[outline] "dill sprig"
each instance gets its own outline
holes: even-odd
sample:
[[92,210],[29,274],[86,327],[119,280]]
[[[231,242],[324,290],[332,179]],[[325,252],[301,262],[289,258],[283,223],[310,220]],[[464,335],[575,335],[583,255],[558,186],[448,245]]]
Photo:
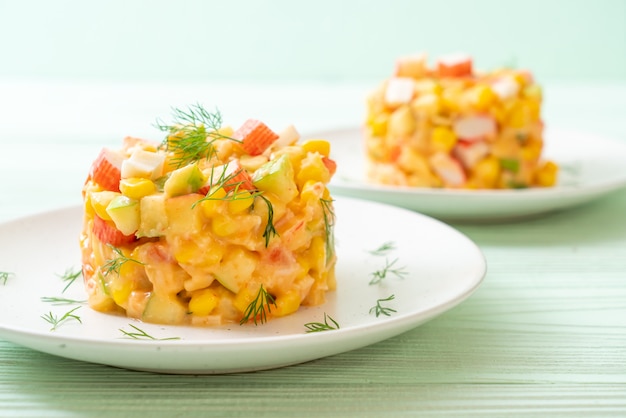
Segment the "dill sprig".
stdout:
[[269,199],[259,193],[259,197],[264,200],[267,205],[268,209],[268,217],[264,231],[263,235],[262,235],[265,240],[265,247],[267,248],[270,240],[272,236],[277,236],[278,234],[275,228],[273,221],[274,214],[273,210],[273,206]]
[[81,307],[79,306],[74,308],[67,312],[59,318],[59,317],[51,312],[47,314],[41,316],[41,318],[52,325],[51,331],[55,331],[59,326],[65,322],[73,319],[77,321],[82,324],[81,318],[73,313]]
[[222,125],[222,117],[220,111],[209,112],[200,104],[190,105],[186,111],[178,108],[172,108],[173,123],[167,124],[158,119],[155,125],[158,130],[168,133],[160,146],[175,154],[172,162],[180,167],[205,158],[209,159],[214,153],[213,142],[218,139],[227,139],[239,142],[235,139],[222,134],[218,131]]
[[277,306],[274,297],[267,292],[262,285],[261,285],[255,299],[249,304],[244,313],[243,317],[240,321],[240,326],[252,319],[253,323],[257,326],[257,318],[261,324],[267,322],[267,313],[271,313],[271,305]]
[[375,316],[378,317],[382,314],[382,315],[389,316],[393,313],[397,312],[396,310],[391,308],[382,306],[381,303],[391,301],[395,299],[395,295],[393,294],[388,297],[383,299],[378,299],[375,306],[370,309],[369,313],[375,313]]
[[136,331],[127,331],[120,328],[119,331],[121,331],[124,337],[127,337],[132,339],[141,340],[156,340],[160,341],[171,340],[180,340],[180,337],[157,338],[149,334],[136,326],[130,324],[128,325]]
[[70,267],[62,274],[57,274],[58,277],[63,281],[67,283],[65,287],[62,291],[62,293],[66,293],[65,292],[76,280],[78,278],[82,276],[82,269],[78,268],[74,268]]
[[2,281],[3,285],[7,285],[6,284],[9,278],[14,276],[14,273],[8,272],[0,272],[0,281]]
[[113,273],[119,274],[121,268],[125,263],[129,262],[133,262],[144,266],[144,263],[134,259],[125,256],[121,249],[109,244],[107,244],[117,256],[111,259],[108,259],[102,267],[104,276]]
[[392,275],[398,278],[402,278],[408,274],[404,267],[392,268],[398,260],[397,258],[390,262],[386,258],[385,265],[382,269],[376,271],[371,274],[372,278],[369,283],[371,285],[377,284],[381,282],[389,276],[387,275]]
[[335,247],[334,242],[334,234],[335,216],[332,199],[325,199],[321,198],[320,203],[322,206],[323,211],[324,227],[326,238],[326,253],[327,261],[333,256]]
[[369,251],[367,252],[375,256],[380,256],[385,255],[392,251],[396,249],[395,243],[392,241],[387,241],[380,245],[377,249]]
[[[339,324],[330,316],[324,313],[324,323],[318,322],[312,322],[304,324],[307,329],[306,333],[319,332],[332,330],[336,330],[340,329]],[[333,323],[329,325],[329,319]]]
[[58,297],[47,297],[43,296],[45,297],[41,297],[41,301],[55,305],[66,305],[83,304],[87,302],[86,300],[78,300],[66,298]]

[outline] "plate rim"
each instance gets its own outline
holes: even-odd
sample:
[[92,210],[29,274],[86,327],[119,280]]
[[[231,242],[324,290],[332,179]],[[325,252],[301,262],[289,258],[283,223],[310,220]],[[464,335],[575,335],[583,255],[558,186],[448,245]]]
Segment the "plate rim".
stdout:
[[[96,344],[100,346],[123,351],[131,347],[143,352],[153,351],[157,346],[181,352],[190,352],[201,348],[205,353],[244,344],[256,349],[260,348],[270,350],[277,344],[324,346],[330,342],[339,342],[352,348],[334,350],[326,354],[277,365],[266,365],[259,368],[249,367],[242,369],[198,370],[194,368],[171,370],[160,368],[120,366],[118,362],[112,363],[79,358],[75,356],[64,355],[63,349],[45,350],[27,345],[31,349],[68,358],[131,369],[153,371],[161,373],[186,373],[201,374],[226,373],[259,370],[287,366],[341,353],[372,344],[403,333],[433,319],[463,302],[475,292],[483,282],[487,273],[487,265],[486,258],[477,244],[462,232],[434,218],[405,209],[377,202],[341,196],[344,205],[351,202],[382,207],[404,212],[418,222],[431,222],[439,230],[445,228],[459,239],[464,240],[463,245],[475,252],[471,264],[479,270],[475,277],[459,279],[462,285],[454,290],[454,296],[437,305],[420,310],[409,311],[382,321],[369,320],[364,323],[354,324],[337,332],[315,333],[309,336],[306,332],[281,335],[239,337],[232,340],[219,338],[215,342],[208,339],[194,340],[149,341],[120,339],[86,338],[81,336],[39,331],[8,323],[4,320],[0,321],[0,337],[24,346],[23,341],[34,339],[45,340],[43,345],[58,347],[68,344],[84,346]],[[31,222],[65,214],[69,211],[81,211],[80,205],[71,205],[17,218],[0,223],[0,231],[10,225],[23,222]],[[365,344],[357,343],[355,337],[367,334],[365,338],[372,341]],[[315,310],[321,307],[305,308]],[[149,324],[158,328],[158,324]],[[133,319],[123,317],[126,321]]]

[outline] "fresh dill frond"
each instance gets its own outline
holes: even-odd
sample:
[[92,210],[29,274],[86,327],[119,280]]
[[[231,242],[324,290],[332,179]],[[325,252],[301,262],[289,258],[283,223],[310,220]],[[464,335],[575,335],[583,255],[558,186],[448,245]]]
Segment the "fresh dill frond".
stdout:
[[[330,316],[324,313],[324,323],[318,322],[312,322],[304,324],[307,329],[306,333],[319,332],[325,331],[336,330],[340,329],[339,324]],[[333,324],[329,324],[329,319],[330,321]]]
[[123,336],[133,339],[140,340],[156,340],[160,341],[171,340],[180,340],[180,337],[156,338],[136,326],[130,324],[128,325],[136,331],[127,331],[120,328],[119,331],[122,332]]
[[369,251],[367,252],[375,256],[380,256],[385,255],[392,251],[396,249],[395,243],[392,241],[387,241],[380,245],[377,249]]
[[42,302],[50,303],[54,305],[66,305],[83,304],[87,302],[86,300],[80,300],[58,297],[45,297],[45,296],[40,298]]
[[144,263],[134,259],[125,256],[121,249],[109,244],[107,244],[113,251],[117,256],[113,258],[106,261],[102,268],[104,276],[113,273],[119,274],[121,268],[125,263],[129,262],[133,262],[144,266]]
[[222,117],[220,111],[209,112],[200,104],[190,105],[186,110],[172,107],[172,114],[173,120],[171,124],[167,124],[158,119],[154,126],[161,131],[168,132],[160,147],[175,154],[171,161],[179,168],[193,162],[206,158],[210,159],[214,152],[213,142],[218,139],[227,139],[239,142],[235,139],[222,134],[218,131],[222,125]]
[[273,218],[274,217],[273,206],[270,200],[261,194],[258,196],[267,204],[268,212],[268,217],[264,231],[263,235],[262,235],[265,240],[265,247],[267,248],[269,244],[271,237],[278,235],[274,225]]
[[243,317],[240,321],[240,326],[252,319],[253,323],[257,326],[257,320],[262,324],[267,321],[267,313],[271,313],[271,305],[277,306],[274,297],[267,292],[262,285],[261,285],[255,299],[249,304],[244,313]]
[[378,317],[382,314],[382,315],[389,316],[393,313],[397,312],[396,310],[391,308],[382,306],[381,303],[391,301],[395,299],[395,295],[393,294],[388,297],[383,299],[378,299],[375,306],[370,309],[369,313],[375,313],[375,316]]
[[62,291],[62,293],[66,293],[65,292],[76,280],[78,278],[82,276],[82,269],[78,268],[74,268],[70,267],[62,274],[57,274],[58,277],[63,281],[67,283],[65,287]]
[[14,274],[10,272],[0,272],[0,281],[2,281],[3,285],[7,285],[6,284],[9,278],[14,276]]
[[332,199],[325,199],[321,198],[320,203],[322,206],[324,223],[324,227],[326,239],[325,241],[326,247],[326,253],[327,261],[331,259],[334,254],[335,245],[334,240],[334,236],[335,216]]
[[51,312],[47,314],[41,316],[41,318],[52,325],[50,331],[54,331],[63,323],[72,319],[77,321],[82,324],[81,318],[73,313],[81,307],[79,306],[67,312],[59,318],[59,317]]
[[388,277],[388,275],[392,275],[398,278],[402,278],[408,274],[404,267],[396,268],[392,268],[398,260],[397,258],[390,262],[387,258],[385,262],[385,266],[381,269],[376,271],[371,274],[372,278],[369,283],[371,285],[378,284]]

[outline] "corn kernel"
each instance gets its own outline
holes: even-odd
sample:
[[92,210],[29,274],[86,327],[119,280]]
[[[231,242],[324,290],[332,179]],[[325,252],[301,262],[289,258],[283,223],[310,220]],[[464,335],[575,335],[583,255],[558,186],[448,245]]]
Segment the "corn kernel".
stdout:
[[201,207],[204,214],[207,218],[211,218],[220,212],[220,208],[225,204],[223,199],[226,195],[225,189],[221,188],[213,189],[207,193],[208,198],[201,202]]
[[523,160],[528,161],[536,161],[540,157],[542,149],[542,141],[531,141],[521,148],[521,155]]
[[243,313],[254,299],[255,299],[256,295],[251,292],[246,286],[237,293],[233,301],[233,306],[238,310]]
[[129,296],[134,289],[133,286],[133,281],[125,279],[118,279],[112,280],[109,286],[109,291],[110,295],[117,305],[124,307],[127,304]]
[[308,250],[308,260],[311,270],[315,271],[320,272],[325,270],[326,262],[326,244],[324,239],[319,236],[315,236],[311,241],[310,246]]
[[372,136],[383,136],[387,133],[387,129],[389,120],[389,113],[382,113],[377,115],[376,115],[367,122],[370,128],[370,132]]
[[119,187],[122,194],[130,198],[138,200],[145,196],[150,195],[156,192],[156,186],[153,181],[145,178],[140,178],[134,177],[132,178],[121,179]]
[[317,152],[326,157],[329,157],[330,153],[330,144],[328,141],[319,139],[312,139],[306,141],[302,143],[302,148],[307,152]]
[[309,154],[309,156],[302,160],[300,169],[297,173],[296,180],[300,190],[308,180],[319,181],[326,183],[330,180],[330,174],[323,162],[319,154]]
[[120,195],[120,193],[109,191],[102,191],[100,192],[96,192],[90,193],[90,198],[91,204],[95,212],[101,219],[110,221],[111,218],[106,209],[110,202],[116,197]]
[[218,305],[219,299],[215,292],[211,289],[201,289],[193,292],[191,298],[189,302],[189,310],[192,314],[196,315],[201,316],[209,315],[214,309]]
[[476,181],[482,186],[487,188],[491,188],[495,186],[498,179],[500,175],[501,169],[499,160],[496,157],[490,156],[479,161],[475,166],[473,170],[473,176]]
[[456,135],[451,129],[447,127],[438,126],[433,129],[431,135],[431,143],[434,149],[438,151],[442,151],[446,153],[450,152],[456,143],[457,139]]
[[229,199],[227,203],[229,212],[232,214],[237,214],[241,213],[245,211],[252,206],[254,200],[251,194],[250,197],[239,198],[230,200]]
[[541,168],[539,168],[535,174],[535,181],[537,185],[545,187],[553,186],[556,183],[558,170],[558,166],[553,162],[549,161],[544,164]]
[[299,292],[295,290],[291,290],[285,294],[277,297],[275,301],[276,305],[276,309],[272,309],[272,313],[277,316],[283,316],[288,315],[298,310],[301,301],[300,297]]
[[474,107],[479,110],[486,110],[495,102],[496,96],[492,89],[488,86],[484,85],[477,85],[472,91],[472,98],[471,102]]

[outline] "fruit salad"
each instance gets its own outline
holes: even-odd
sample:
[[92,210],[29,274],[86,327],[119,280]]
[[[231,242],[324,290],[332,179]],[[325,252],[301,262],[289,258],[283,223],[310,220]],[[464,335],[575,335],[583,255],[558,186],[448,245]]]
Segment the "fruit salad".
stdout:
[[439,58],[434,66],[430,67],[424,54],[398,58],[393,76],[385,81],[368,97],[365,142],[368,165],[367,177],[374,183],[417,187],[467,189],[503,189],[554,186],[557,180],[558,167],[555,163],[542,158],[544,140],[541,114],[542,90],[529,71],[506,68],[484,73],[474,71],[472,57],[462,54],[454,54]]
[[90,306],[97,311],[116,313],[154,323],[210,326],[234,322],[254,324],[296,312],[300,306],[323,304],[327,292],[335,289],[334,269],[336,261],[333,236],[334,216],[332,199],[326,186],[337,168],[331,157],[329,142],[319,139],[302,140],[294,126],[277,133],[260,121],[251,119],[235,130],[221,124],[221,116],[197,105],[185,110],[174,110],[174,123],[159,123],[157,127],[166,133],[161,143],[132,137],[125,138],[120,149],[104,148],[94,161],[83,189],[84,221],[80,239],[85,286]]

